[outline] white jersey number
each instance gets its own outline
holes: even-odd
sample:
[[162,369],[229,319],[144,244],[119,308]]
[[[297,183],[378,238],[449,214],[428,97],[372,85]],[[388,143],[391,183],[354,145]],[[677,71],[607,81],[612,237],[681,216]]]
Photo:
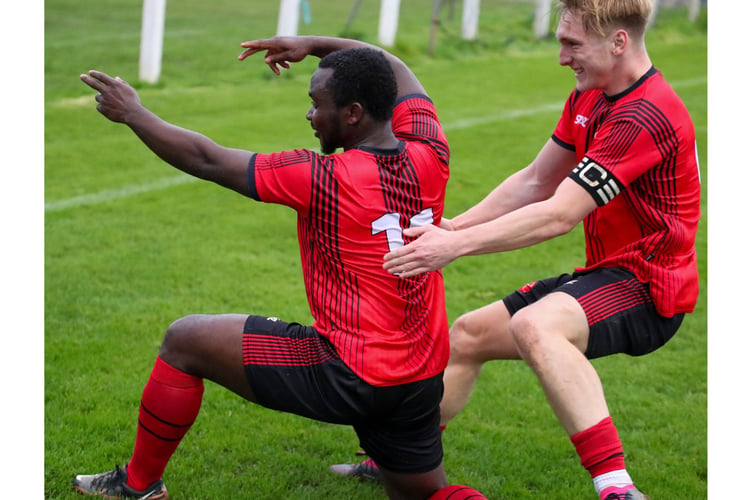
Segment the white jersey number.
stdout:
[[[385,232],[386,234],[388,245],[390,251],[403,247],[405,243],[399,221],[400,217],[398,213],[387,213],[376,220],[372,222],[372,235],[376,235]],[[431,224],[433,220],[432,208],[428,208],[410,218],[410,227],[418,227]]]

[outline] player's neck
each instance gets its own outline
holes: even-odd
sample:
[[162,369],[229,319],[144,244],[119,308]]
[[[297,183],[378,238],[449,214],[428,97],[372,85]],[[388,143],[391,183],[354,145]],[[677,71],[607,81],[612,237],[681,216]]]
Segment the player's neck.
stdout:
[[606,95],[613,96],[620,94],[630,88],[646,74],[652,68],[652,62],[646,53],[645,55],[635,59],[629,65],[625,65],[622,70],[616,74],[608,88],[604,90]]
[[387,122],[384,126],[375,128],[373,132],[362,138],[359,142],[351,147],[364,147],[378,149],[393,149],[398,147],[399,141],[395,136],[391,128],[391,122]]

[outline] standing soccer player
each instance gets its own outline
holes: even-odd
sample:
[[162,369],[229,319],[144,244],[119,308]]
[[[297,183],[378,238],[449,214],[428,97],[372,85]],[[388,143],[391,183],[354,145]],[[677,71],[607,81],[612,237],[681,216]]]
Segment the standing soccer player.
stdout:
[[[677,331],[685,314],[693,311],[698,296],[699,280],[696,261],[695,240],[700,214],[700,183],[693,123],[683,103],[652,63],[645,45],[645,33],[653,5],[652,0],[562,0],[559,4],[561,15],[556,35],[561,45],[559,63],[574,70],[576,83],[551,138],[544,145],[532,163],[505,180],[475,206],[439,226],[405,230],[405,234],[419,239],[386,255],[385,269],[408,279],[441,268],[461,256],[503,252],[528,247],[566,233],[582,221],[586,240],[586,265],[564,275],[531,282],[501,300],[461,316],[451,327],[451,357],[445,373],[445,394],[441,404],[443,425],[459,413],[466,404],[484,362],[499,359],[523,359],[535,372],[551,406],[590,475],[601,500],[637,500],[646,498],[635,486],[626,469],[622,445],[607,406],[600,378],[589,360],[617,353],[642,356],[664,345]],[[373,466],[369,462],[352,466],[351,474]]]
[[314,36],[273,38],[242,43],[241,60],[259,51],[266,51],[265,61],[275,73],[310,55],[322,58],[309,83],[312,104],[306,115],[325,154],[299,149],[269,154],[222,147],[200,134],[169,124],[142,106],[135,90],[124,81],[94,70],[80,78],[96,92],[97,110],[110,120],[126,124],[154,153],[176,168],[259,201],[287,205],[297,212],[301,262],[313,325],[305,326],[271,317],[244,314],[194,315],[177,320],[169,327],[141,399],[134,450],[126,465],[101,474],[76,476],[72,483],[79,492],[107,497],[166,499],[168,495],[162,476],[168,462],[200,412],[205,378],[219,384],[247,399],[265,407],[354,428],[362,446],[379,464],[390,499],[444,499],[461,489],[482,496],[469,487],[449,486],[443,466],[439,404],[443,392],[442,375],[450,352],[442,275],[437,271],[402,280],[382,268],[384,254],[403,245],[403,229],[440,222],[448,176],[449,148],[434,107],[414,73],[397,58],[378,48],[352,40]]

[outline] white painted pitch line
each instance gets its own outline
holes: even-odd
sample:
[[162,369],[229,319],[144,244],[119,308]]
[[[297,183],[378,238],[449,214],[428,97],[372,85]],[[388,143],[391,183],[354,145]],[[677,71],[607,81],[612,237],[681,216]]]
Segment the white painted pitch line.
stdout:
[[[216,92],[218,89],[225,90],[230,88],[230,86],[206,86],[165,88],[145,89],[140,93],[152,96],[156,95],[161,96],[168,95],[199,94],[203,92]],[[94,109],[94,94],[88,94],[77,97],[63,98],[50,102],[49,106],[56,107],[86,107],[90,106]],[[707,84],[707,77],[700,77],[676,82],[671,84],[675,88],[689,87],[702,84]],[[469,126],[486,123],[490,119],[507,119],[509,118],[498,118],[503,115],[491,115],[484,117],[468,118]],[[527,115],[532,109],[534,113],[541,112],[539,108],[529,108],[524,110],[510,111],[510,118]],[[564,102],[563,101],[553,104],[541,105],[546,112],[550,106],[555,106],[562,110]],[[462,126],[453,122],[448,125],[451,128],[461,128]],[[473,122],[477,119],[483,120],[477,123]],[[444,126],[445,130],[447,125]]]
[[[105,190],[99,192],[51,202],[45,204],[45,213],[62,211],[69,208],[74,208],[86,205],[93,205],[105,202],[128,197],[143,193],[169,188],[173,186],[194,182],[200,180],[186,174],[170,177],[147,183],[128,186],[122,188]],[[530,108],[512,110],[502,113],[456,120],[443,125],[443,130],[458,130],[499,121],[503,121],[536,114],[561,110],[563,103],[557,102]],[[707,78],[703,77],[674,83],[673,88],[679,88],[707,83]]]
[[143,193],[155,191],[172,187],[178,185],[190,183],[198,181],[199,179],[186,174],[165,178],[148,183],[126,186],[122,188],[105,190],[95,193],[69,198],[51,202],[45,204],[45,213],[61,211],[70,208],[74,208],[86,205],[93,205],[105,202],[128,197]]
[[[192,94],[199,94],[203,92],[214,92],[226,90],[228,87],[220,85],[215,86],[207,86],[185,87],[171,88],[149,89],[145,89],[139,92],[143,96],[147,94],[150,95],[164,96]],[[96,104],[94,100],[96,95],[93,93],[85,95],[71,98],[62,98],[50,103],[52,107],[70,108],[81,107],[90,107],[94,109]]]
[[469,118],[456,120],[448,123],[442,126],[445,131],[463,129],[494,122],[508,120],[524,116],[527,116],[545,112],[558,111],[562,110],[562,103],[558,102],[525,109],[511,110],[506,112],[490,115],[473,117]]
[[705,77],[701,77],[685,80],[674,82],[675,83],[669,82],[669,83],[673,88],[689,87],[701,84],[707,84],[707,76],[703,76]]

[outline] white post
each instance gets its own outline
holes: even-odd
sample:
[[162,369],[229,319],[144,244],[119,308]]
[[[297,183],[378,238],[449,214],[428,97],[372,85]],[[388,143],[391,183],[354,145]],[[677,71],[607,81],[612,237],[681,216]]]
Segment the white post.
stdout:
[[297,35],[299,20],[299,8],[300,0],[281,0],[279,14],[277,32],[277,36],[292,36]]
[[700,0],[689,0],[689,20],[692,22],[696,21],[699,14],[700,8]]
[[549,33],[549,29],[551,9],[551,4],[550,0],[537,0],[537,3],[535,11],[533,28],[535,37],[539,39],[545,38]]
[[462,38],[466,40],[472,40],[476,38],[477,34],[480,10],[480,6],[481,0],[464,0],[463,6],[462,27]]
[[392,47],[395,42],[399,16],[400,0],[382,0],[381,4],[379,25],[378,34],[379,43],[384,46],[388,47]]
[[166,6],[166,0],[144,0],[142,14],[142,27],[140,51],[139,72],[139,76],[140,80],[150,83],[156,83],[159,79],[161,71],[161,64],[163,44],[165,12]]

